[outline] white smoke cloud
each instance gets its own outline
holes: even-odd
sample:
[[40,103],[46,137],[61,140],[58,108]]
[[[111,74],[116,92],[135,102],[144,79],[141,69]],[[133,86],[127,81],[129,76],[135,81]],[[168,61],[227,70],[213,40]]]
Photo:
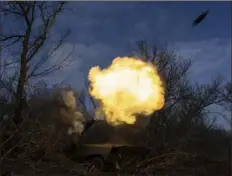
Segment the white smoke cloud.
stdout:
[[73,90],[69,89],[63,89],[65,88],[56,90],[52,97],[55,101],[58,101],[58,104],[62,106],[60,106],[61,110],[64,112],[60,117],[64,123],[72,124],[70,125],[72,126],[68,127],[68,131],[67,131],[69,135],[76,133],[80,135],[83,131],[84,130],[84,126],[83,122],[85,121],[84,115],[80,112],[80,109],[78,109],[76,100],[76,96],[78,96]]
[[30,109],[35,115],[39,113],[42,113],[40,118],[42,123],[45,122],[46,125],[47,123],[55,125],[57,130],[62,130],[59,128],[64,128],[69,135],[78,134],[80,136],[84,129],[84,124],[85,118],[78,106],[76,99],[78,95],[72,89],[66,88],[59,88],[54,91],[50,94],[48,93],[42,96],[37,97],[39,96],[34,97],[28,101],[30,108]]

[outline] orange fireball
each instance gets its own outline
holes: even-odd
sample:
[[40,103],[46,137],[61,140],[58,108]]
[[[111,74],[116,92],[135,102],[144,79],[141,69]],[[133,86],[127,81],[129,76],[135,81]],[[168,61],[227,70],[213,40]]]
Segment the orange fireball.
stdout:
[[91,96],[100,101],[102,105],[101,109],[105,115],[105,119],[109,124],[116,125],[124,123],[130,124],[134,124],[136,120],[136,114],[141,114],[148,115],[152,113],[157,110],[161,109],[164,105],[164,88],[161,80],[154,65],[136,58],[126,57],[118,57],[113,60],[111,65],[107,68],[101,70],[99,66],[94,67],[90,69],[88,77],[90,82],[90,92]]

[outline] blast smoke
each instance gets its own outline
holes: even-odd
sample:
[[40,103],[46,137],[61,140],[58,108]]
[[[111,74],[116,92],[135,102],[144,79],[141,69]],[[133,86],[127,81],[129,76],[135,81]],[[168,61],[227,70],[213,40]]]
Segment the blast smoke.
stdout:
[[80,109],[77,109],[77,106],[75,94],[73,90],[63,89],[58,89],[53,96],[54,100],[58,102],[58,104],[60,104],[61,119],[64,123],[71,124],[70,128],[69,126],[68,129],[68,134],[70,135],[74,133],[76,133],[80,135],[84,130],[84,126],[83,121],[84,123],[85,119],[83,115],[80,111]]
[[76,96],[75,92],[71,89],[65,88],[55,89],[52,93],[46,93],[45,95],[41,96],[36,96],[30,99],[28,102],[30,109],[30,110],[35,118],[39,114],[41,114],[40,120],[42,124],[46,126],[51,125],[53,125],[56,130],[54,131],[56,132],[62,129],[65,129],[68,134],[71,135],[76,134],[80,136],[84,129],[84,123],[85,119],[83,114],[78,107],[76,99],[77,94]]

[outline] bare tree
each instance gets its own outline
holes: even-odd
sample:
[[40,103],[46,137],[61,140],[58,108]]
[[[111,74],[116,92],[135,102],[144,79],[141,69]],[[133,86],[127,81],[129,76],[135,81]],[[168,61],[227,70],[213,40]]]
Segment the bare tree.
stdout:
[[[150,123],[145,132],[140,139],[144,142],[148,142],[148,145],[154,149],[154,151],[151,155],[149,161],[158,162],[155,165],[163,164],[166,171],[169,166],[166,162],[169,155],[168,162],[175,164],[173,170],[177,170],[181,164],[181,168],[188,157],[192,159],[187,161],[197,164],[206,159],[215,159],[222,158],[227,163],[227,154],[228,156],[226,145],[228,138],[227,133],[222,130],[215,129],[214,124],[215,120],[214,115],[219,115],[218,113],[214,113],[211,106],[222,102],[222,97],[220,96],[220,92],[223,81],[220,77],[216,77],[209,82],[204,84],[199,84],[193,80],[189,80],[189,69],[192,67],[190,58],[180,58],[173,52],[157,43],[151,49],[148,45],[146,41],[140,41],[137,43],[138,49],[136,55],[146,61],[155,65],[164,84],[165,92],[165,104],[162,109],[153,113],[150,117]],[[181,157],[184,152],[188,156],[186,157]],[[164,162],[159,161],[163,158]],[[224,171],[227,172],[227,171],[224,166]],[[218,150],[220,153],[216,154]]]
[[[213,124],[208,124],[207,118],[210,114],[209,107],[219,101],[219,91],[222,81],[219,77],[214,80],[210,83],[203,85],[199,85],[196,83],[189,81],[188,76],[188,72],[191,66],[191,60],[187,58],[178,58],[175,53],[169,50],[164,47],[160,47],[159,44],[155,45],[151,51],[144,40],[137,43],[139,48],[139,53],[144,60],[152,63],[156,66],[161,77],[164,83],[165,89],[165,105],[162,110],[158,111],[151,115],[150,125],[148,129],[149,136],[151,143],[156,144],[168,145],[168,143],[173,142],[180,144],[180,143],[185,144],[186,140],[191,138],[190,136],[196,132],[196,127],[200,125],[209,126],[206,128],[210,128]],[[154,136],[158,136],[157,135],[161,137],[159,142],[157,140],[154,140]]]
[[[0,37],[0,41],[2,44],[4,49],[9,48],[13,49],[18,48],[15,55],[16,56],[14,62],[17,62],[19,66],[19,75],[17,81],[17,85],[15,93],[15,100],[16,106],[14,122],[17,123],[21,121],[22,99],[23,95],[25,91],[25,86],[29,79],[38,77],[45,76],[61,68],[67,59],[69,55],[65,58],[54,65],[49,65],[48,60],[52,57],[55,52],[61,45],[65,43],[65,39],[66,39],[70,31],[66,31],[55,43],[49,44],[53,46],[46,54],[42,53],[44,47],[48,41],[52,41],[52,39],[56,37],[50,32],[54,25],[57,17],[64,11],[64,7],[66,3],[62,1],[60,2],[39,2],[35,1],[31,2],[21,2],[17,1],[13,2],[6,2],[2,3],[2,7],[1,12],[5,15],[4,20],[4,24],[7,24],[7,20],[12,22],[15,18],[16,19],[15,23],[17,30],[5,29],[4,33]],[[39,22],[40,26],[36,26]]]
[[[224,107],[225,110],[230,112],[231,113],[232,113],[232,82],[227,82],[222,88],[220,92],[221,93],[221,97],[223,100],[220,105],[223,107]],[[229,158],[229,162],[230,168],[229,172],[231,176],[232,174],[232,118],[230,113],[230,119],[227,119],[230,124],[230,137]]]
[[225,109],[229,111],[231,111],[232,97],[232,82],[227,82],[222,89],[220,93],[221,93],[221,96],[223,100],[223,103],[220,105],[224,106]]

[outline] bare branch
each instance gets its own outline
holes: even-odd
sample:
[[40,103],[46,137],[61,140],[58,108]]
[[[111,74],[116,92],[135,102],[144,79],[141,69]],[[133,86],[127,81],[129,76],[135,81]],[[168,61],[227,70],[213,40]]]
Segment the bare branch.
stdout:
[[16,38],[18,39],[19,38],[23,38],[26,36],[24,35],[11,35],[9,36],[3,36],[5,37],[1,36],[0,37],[0,41],[2,42]]
[[18,5],[21,11],[24,16],[24,20],[25,20],[28,27],[31,26],[32,21],[30,20],[28,15],[29,11],[29,9],[27,5],[23,2],[16,1],[15,3]]
[[27,79],[29,79],[33,77],[38,77],[45,76],[49,74],[66,66],[68,65],[64,65],[67,60],[68,62],[69,57],[70,57],[74,50],[74,47],[72,50],[66,57],[56,64],[53,65],[48,68],[44,69],[43,71],[37,72],[41,67],[41,66],[45,64],[47,60],[49,60],[52,55],[59,47],[56,46],[49,55],[45,56],[41,59],[39,61],[33,68],[31,72],[28,75]]
[[19,8],[19,6],[14,2],[4,2],[2,5],[1,11],[7,15],[10,14],[18,15],[19,16],[23,16],[23,14]]
[[[18,43],[21,49],[19,60],[20,62],[20,67],[19,76],[16,94],[16,105],[18,105],[15,112],[17,119],[20,119],[22,109],[21,104],[22,106],[22,97],[24,93],[24,87],[27,82],[29,77],[34,76],[38,77],[39,76],[44,76],[56,70],[61,68],[61,66],[67,58],[63,59],[63,61],[54,65],[51,67],[46,69],[42,72],[38,72],[39,68],[50,58],[49,55],[42,57],[42,59],[38,61],[34,68],[29,68],[31,67],[30,62],[39,52],[42,48],[42,47],[49,37],[49,30],[51,29],[58,14],[61,13],[66,2],[57,2],[53,3],[47,2],[35,2],[37,1],[29,2],[20,2],[17,1],[13,2],[8,2],[4,4],[3,11],[7,15],[15,15],[25,23],[25,30],[20,34],[12,32],[12,34],[8,34],[0,37],[0,41],[7,42],[4,47],[8,47],[14,44]],[[43,23],[43,27],[38,36],[33,36],[33,27],[34,21],[38,16],[42,18]],[[60,46],[64,39],[56,44],[56,50]],[[27,73],[29,69],[32,69],[31,73]]]

